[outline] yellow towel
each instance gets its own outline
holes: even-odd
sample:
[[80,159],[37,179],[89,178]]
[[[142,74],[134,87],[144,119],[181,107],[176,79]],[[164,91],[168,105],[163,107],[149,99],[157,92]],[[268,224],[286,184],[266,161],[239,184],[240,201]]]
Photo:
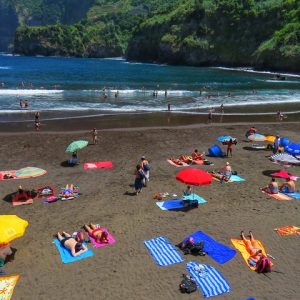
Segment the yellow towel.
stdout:
[[[242,255],[245,261],[249,268],[250,268],[253,270],[255,270],[255,267],[250,265],[248,262],[249,256],[250,258],[250,253],[248,252],[246,247],[243,241],[244,240],[231,239],[231,241],[234,246]],[[259,247],[262,251],[263,255],[267,256],[266,252],[261,242],[257,240],[256,241],[259,246]]]

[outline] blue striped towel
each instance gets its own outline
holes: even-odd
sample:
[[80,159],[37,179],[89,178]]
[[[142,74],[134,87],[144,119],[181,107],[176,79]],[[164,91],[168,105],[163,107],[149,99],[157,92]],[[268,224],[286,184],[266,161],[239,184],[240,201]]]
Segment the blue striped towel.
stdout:
[[144,241],[144,243],[150,253],[155,261],[159,266],[168,266],[174,264],[183,262],[184,260],[180,255],[178,251],[175,246],[171,243],[170,244],[169,240],[164,237],[158,237],[156,238],[152,238],[154,239]]
[[191,277],[193,277],[200,289],[204,297],[208,298],[209,297],[217,296],[230,291],[230,287],[229,284],[222,274],[210,265],[206,265],[195,262],[189,262],[186,267]]

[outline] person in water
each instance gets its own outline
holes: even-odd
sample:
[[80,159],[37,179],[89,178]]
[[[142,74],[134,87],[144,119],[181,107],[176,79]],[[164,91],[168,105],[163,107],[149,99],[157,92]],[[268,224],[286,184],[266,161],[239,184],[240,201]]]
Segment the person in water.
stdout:
[[289,178],[286,178],[286,182],[281,185],[279,189],[281,191],[285,193],[295,193],[296,189],[295,184],[295,182]]
[[249,265],[254,266],[264,257],[265,257],[262,252],[262,250],[256,240],[255,240],[253,235],[251,231],[249,232],[250,240],[246,239],[244,232],[245,231],[241,231],[241,238],[243,241],[247,250],[250,255],[250,256],[248,259],[248,261]]
[[261,189],[267,193],[272,194],[277,194],[279,191],[278,183],[277,183],[275,178],[272,178],[272,179],[268,186],[267,186]]
[[99,228],[95,225],[91,223],[91,224],[83,226],[84,230],[93,238],[94,238],[97,243],[108,243],[109,241],[108,237],[108,233],[105,231]]
[[79,256],[88,250],[88,248],[80,242],[79,242],[69,234],[65,232],[60,233],[59,231],[57,234],[57,237],[61,244],[63,246],[67,249],[69,249],[73,257]]

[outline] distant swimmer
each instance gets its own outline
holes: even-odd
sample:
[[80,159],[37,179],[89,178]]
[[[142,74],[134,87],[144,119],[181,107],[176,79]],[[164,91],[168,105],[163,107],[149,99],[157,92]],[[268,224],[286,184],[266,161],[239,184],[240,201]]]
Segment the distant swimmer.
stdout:
[[168,111],[172,110],[171,109],[171,103],[169,101],[168,106]]
[[116,91],[115,96],[116,99],[119,95],[119,91]]
[[221,114],[224,114],[224,104],[222,103],[220,107]]
[[168,93],[166,88],[165,93],[165,97],[167,97]]
[[109,96],[108,95],[107,93],[103,93],[105,94],[103,95],[105,99]]
[[21,109],[23,109],[23,102],[21,98],[19,102],[20,108]]
[[25,106],[24,104],[26,110],[27,109],[28,109],[29,104],[27,99],[26,101],[25,99]]

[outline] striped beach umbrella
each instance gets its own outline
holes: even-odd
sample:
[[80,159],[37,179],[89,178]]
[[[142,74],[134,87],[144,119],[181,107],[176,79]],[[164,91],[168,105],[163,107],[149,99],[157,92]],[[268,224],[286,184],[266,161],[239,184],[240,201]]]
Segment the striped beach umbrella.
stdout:
[[15,174],[18,179],[28,178],[37,177],[43,175],[47,173],[47,171],[40,168],[32,167],[24,167],[26,168],[21,168],[21,169],[16,171]]
[[284,165],[300,165],[300,160],[293,156],[287,153],[279,153],[281,154],[276,154],[270,157],[270,160],[276,163]]

